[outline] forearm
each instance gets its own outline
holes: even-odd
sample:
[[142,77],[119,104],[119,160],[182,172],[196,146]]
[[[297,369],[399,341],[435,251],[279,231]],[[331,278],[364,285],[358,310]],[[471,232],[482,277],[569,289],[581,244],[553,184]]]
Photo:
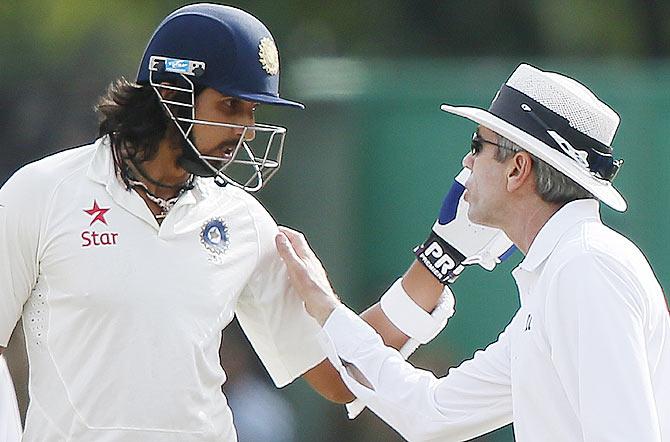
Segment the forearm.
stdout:
[[[282,233],[276,237],[277,250],[286,264],[292,284],[304,302],[307,311],[322,327],[333,312],[341,303],[335,294],[318,259],[309,248],[301,234],[286,228],[282,228]],[[402,282],[404,291],[408,291],[409,299],[404,300],[410,303],[416,302],[420,306],[415,309],[422,315],[433,310],[444,288],[423,266],[415,262],[408,270]],[[305,374],[306,380],[325,397],[336,402],[345,402],[354,398],[341,382],[337,372],[326,360],[325,361]],[[389,345],[399,349],[408,341],[408,337],[390,322],[380,307],[378,303],[362,315],[374,327]]]
[[349,403],[355,399],[354,395],[347,387],[342,380],[337,370],[328,359],[324,359],[322,362],[305,373],[303,377],[316,392],[329,401],[341,404]]
[[[433,311],[445,287],[423,266],[415,260],[403,276],[402,283],[403,288],[416,304],[429,313]],[[385,344],[396,349],[400,349],[408,340],[408,336],[395,327],[382,310],[379,301],[360,315],[365,321],[373,327],[382,338]]]
[[347,386],[368,407],[402,434],[409,440],[467,440],[510,422],[511,418],[511,395],[506,359],[507,349],[504,339],[493,345],[460,368],[450,370],[449,376],[438,379],[431,372],[414,368],[398,353],[383,345],[378,335],[365,322],[344,307],[339,307],[327,321],[324,330],[329,339],[328,357],[339,370]]
[[[402,286],[415,303],[429,313],[434,309],[444,288],[424,266],[415,261],[409,268],[403,277]],[[355,397],[344,384],[341,379],[339,374],[329,361],[326,360],[303,375],[305,380],[319,393],[328,400],[339,403],[351,402]],[[385,344],[399,350],[407,341],[408,337],[392,324],[382,310],[379,301],[360,315],[382,338]],[[319,323],[323,325],[339,303],[330,298],[323,297],[310,304],[310,309]]]

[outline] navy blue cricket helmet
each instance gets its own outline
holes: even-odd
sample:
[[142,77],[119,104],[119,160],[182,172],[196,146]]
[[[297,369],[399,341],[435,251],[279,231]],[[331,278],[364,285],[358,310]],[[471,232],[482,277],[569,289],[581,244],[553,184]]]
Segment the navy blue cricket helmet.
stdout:
[[[149,84],[152,57],[161,57],[170,59],[195,61],[204,64],[204,70],[192,79],[195,84],[212,88],[225,95],[263,104],[280,105],[304,108],[301,103],[284,99],[279,96],[279,59],[274,39],[264,24],[251,14],[233,7],[206,3],[200,3],[186,6],[174,11],[161,22],[150,39],[142,59],[137,76],[137,84]],[[159,69],[153,73],[153,81],[172,81],[179,70]]]
[[[279,97],[279,57],[272,35],[259,20],[247,12],[228,6],[203,3],[182,7],[166,17],[154,32],[145,51],[138,72],[137,83],[152,86],[166,112],[175,123],[183,138],[184,144],[183,154],[178,161],[188,172],[203,177],[214,177],[216,183],[222,186],[229,184],[251,191],[260,190],[280,168],[286,128],[274,125],[257,123],[250,126],[198,119],[194,103],[197,87],[209,87],[225,95],[256,103],[304,108],[302,104]],[[233,128],[241,131],[236,146],[219,155],[205,155],[198,149],[191,130],[195,124]],[[164,96],[159,90],[189,92],[190,100]],[[190,110],[190,118],[174,109]]]

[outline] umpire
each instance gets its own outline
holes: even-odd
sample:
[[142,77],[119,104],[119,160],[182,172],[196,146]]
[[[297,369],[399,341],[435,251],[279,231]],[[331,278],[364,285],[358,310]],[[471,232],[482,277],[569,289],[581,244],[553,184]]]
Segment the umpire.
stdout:
[[[513,272],[519,290],[520,308],[497,341],[441,378],[410,366],[397,352],[384,346],[380,337],[336,299],[317,260],[298,235],[278,236],[279,251],[289,266],[289,272],[309,311],[322,325],[327,337],[323,345],[350,390],[378,415],[411,441],[464,441],[513,422],[517,441],[670,441],[670,319],[664,294],[646,258],[633,243],[601,222],[598,200],[621,212],[627,204],[611,183],[623,162],[614,159],[611,144],[620,120],[617,114],[580,83],[568,77],[521,64],[502,87],[488,110],[443,105],[442,110],[471,119],[478,124],[471,147],[462,164],[472,172],[465,184],[464,201],[469,204],[468,215],[472,222],[502,229],[526,257]],[[420,259],[427,248],[419,248]]]

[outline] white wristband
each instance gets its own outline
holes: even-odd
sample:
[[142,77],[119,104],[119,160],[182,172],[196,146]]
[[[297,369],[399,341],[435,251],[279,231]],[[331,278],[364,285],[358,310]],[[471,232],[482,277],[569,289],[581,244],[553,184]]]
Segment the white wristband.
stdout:
[[380,305],[384,313],[395,326],[406,335],[422,344],[429,342],[445,327],[448,320],[454,313],[454,298],[452,293],[446,285],[435,310],[430,314],[417,305],[402,287],[402,278],[399,278],[386,292],[380,299]]

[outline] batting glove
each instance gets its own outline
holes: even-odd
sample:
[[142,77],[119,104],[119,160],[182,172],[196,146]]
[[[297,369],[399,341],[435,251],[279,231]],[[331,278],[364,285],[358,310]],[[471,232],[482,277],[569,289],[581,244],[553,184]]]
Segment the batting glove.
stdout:
[[414,251],[419,261],[443,284],[453,283],[467,265],[477,264],[489,271],[493,270],[495,266],[514,252],[515,246],[502,230],[471,223],[467,217],[468,203],[463,199],[464,185],[471,172],[465,167],[456,177],[453,184],[443,202],[439,217],[435,223],[427,240]]

